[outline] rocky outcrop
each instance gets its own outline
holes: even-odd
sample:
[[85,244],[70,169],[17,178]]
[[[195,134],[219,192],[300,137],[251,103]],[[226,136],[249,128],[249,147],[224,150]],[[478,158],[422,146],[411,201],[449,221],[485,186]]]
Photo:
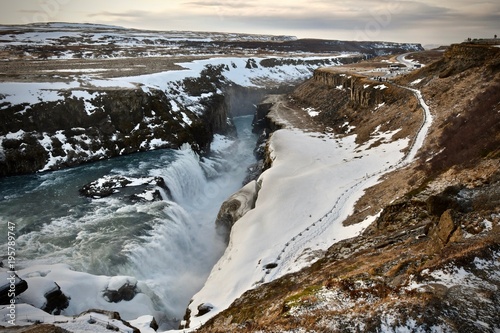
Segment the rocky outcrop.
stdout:
[[456,241],[462,238],[462,232],[455,213],[453,210],[449,209],[444,212],[441,216],[437,225],[430,231],[431,237],[438,248],[444,247],[447,243]]
[[[160,148],[176,148],[187,142],[199,153],[208,152],[211,141],[215,132],[224,132],[230,125],[227,120],[228,113],[225,97],[220,94],[209,94],[200,101],[201,112],[194,112],[188,109],[173,110],[171,102],[164,92],[157,90],[144,91],[139,89],[124,89],[61,91],[65,98],[52,102],[42,102],[30,105],[15,105],[4,107],[0,115],[0,176],[28,173],[43,170],[54,170],[91,161]],[[81,94],[88,97],[85,99],[75,97]]]
[[445,51],[443,59],[438,63],[433,66],[440,67],[440,78],[445,78],[475,67],[479,67],[488,64],[489,67],[499,69],[500,67],[500,50],[498,47],[463,43],[461,44],[453,44]]
[[229,236],[232,226],[243,216],[249,211],[255,207],[255,203],[257,199],[260,186],[258,182],[254,180],[246,185],[226,200],[222,205],[217,216],[216,225],[218,233],[226,238],[226,241],[229,241]]
[[104,176],[85,185],[79,190],[81,195],[91,198],[103,198],[123,192],[122,194],[133,200],[140,200],[155,201],[162,200],[162,196],[159,189],[163,189],[164,193],[168,196],[170,196],[170,191],[162,177],[147,177],[137,178],[121,176],[115,175],[117,176]]
[[42,309],[44,311],[51,314],[58,315],[65,309],[69,306],[69,297],[64,294],[58,284],[54,282],[54,289],[47,291],[44,295],[46,302]]
[[271,108],[275,104],[271,101],[267,102],[269,101],[264,100],[263,102],[258,104],[255,110],[254,114],[254,118],[252,123],[253,129],[252,129],[254,133],[260,133],[271,128],[271,125],[267,116]]
[[2,283],[0,286],[0,305],[7,305],[11,304],[11,300],[22,293],[28,289],[28,283],[24,280],[19,277],[15,272],[9,271],[0,272],[0,276]]
[[[395,88],[391,84],[376,80],[371,80],[363,76],[355,74],[343,72],[334,68],[323,68],[315,71],[313,77],[309,86],[324,86],[328,87],[331,97],[342,102],[347,97],[348,101],[348,105],[354,109],[360,109],[371,107],[386,102]],[[294,93],[294,97],[300,98],[301,94],[307,87],[300,88]],[[319,103],[318,99],[314,102],[314,98],[308,99],[313,105]],[[324,106],[316,105],[319,107],[324,108]],[[340,105],[342,108],[344,105]]]
[[304,110],[313,108],[319,114],[312,119],[317,123],[339,134],[348,134],[355,126],[357,136],[355,141],[359,144],[367,141],[374,131],[380,130],[385,131],[399,131],[398,137],[413,137],[421,124],[420,107],[416,99],[411,92],[385,80],[365,77],[355,73],[351,73],[347,68],[333,68],[322,68],[315,71],[313,77],[299,86],[291,95],[293,106]]
[[117,278],[113,278],[106,289],[103,292],[103,298],[107,301],[113,303],[117,303],[123,301],[129,301],[133,299],[140,291],[137,285],[137,280],[133,279],[127,279],[119,282],[123,282],[117,285],[113,280],[118,280]]
[[205,303],[201,304],[197,307],[198,311],[199,312],[195,315],[198,317],[200,317],[210,312],[214,307],[212,304],[208,303]]

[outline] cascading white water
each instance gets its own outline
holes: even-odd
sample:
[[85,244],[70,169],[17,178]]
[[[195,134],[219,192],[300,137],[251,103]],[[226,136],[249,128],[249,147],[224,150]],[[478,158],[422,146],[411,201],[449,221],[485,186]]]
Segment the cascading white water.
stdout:
[[[15,222],[19,230],[17,243],[20,265],[67,263],[77,270],[99,275],[130,275],[147,284],[154,293],[159,310],[164,312],[169,319],[182,317],[191,297],[202,287],[211,269],[224,250],[225,244],[216,234],[214,222],[220,206],[226,198],[239,189],[246,174],[246,168],[255,161],[253,154],[256,138],[250,131],[251,116],[235,118],[238,131],[238,140],[219,154],[206,158],[200,158],[187,145],[176,151],[171,150],[157,151],[133,155],[55,172],[0,180],[0,232],[4,231],[7,221]],[[106,175],[118,175],[136,177],[162,176],[169,190],[171,197],[165,192],[163,201],[130,201],[124,194],[100,199],[89,199],[79,195],[78,189],[85,184]],[[6,245],[0,244],[0,251]]]
[[219,193],[211,197],[207,197],[208,188],[213,189],[223,182],[230,182],[233,175],[229,174],[212,179],[207,179],[204,169],[213,167],[209,165],[204,165],[189,146],[183,146],[178,152],[179,157],[165,168],[154,169],[149,172],[153,175],[163,177],[173,198],[164,209],[165,219],[156,222],[152,230],[139,241],[127,244],[125,250],[129,258],[128,264],[120,272],[127,275],[134,275],[139,279],[145,281],[149,286],[160,298],[168,314],[177,318],[181,318],[190,298],[203,284],[211,268],[221,255],[225,245],[220,237],[216,234],[213,221],[221,202],[228,196],[228,189],[219,188]]

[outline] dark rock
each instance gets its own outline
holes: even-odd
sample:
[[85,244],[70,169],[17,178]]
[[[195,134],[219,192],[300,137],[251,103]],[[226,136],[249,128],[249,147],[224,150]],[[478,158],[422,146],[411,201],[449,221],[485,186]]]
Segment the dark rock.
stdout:
[[[190,143],[197,152],[207,152],[215,132],[223,132],[232,126],[228,121],[228,113],[225,96],[218,94],[205,98],[200,102],[201,106],[200,111],[194,112],[182,107],[182,112],[172,112],[170,100],[164,92],[153,90],[145,92],[140,89],[112,89],[104,91],[87,91],[91,94],[96,93],[97,97],[89,101],[72,97],[70,91],[61,93],[63,100],[54,102],[42,102],[24,107],[14,105],[5,107],[0,115],[0,137],[5,138],[1,141],[0,176],[31,173],[46,168],[50,156],[60,158],[47,168],[55,170],[88,162],[147,150],[163,148],[176,148],[185,143]],[[199,82],[216,92],[218,81],[208,82]],[[23,135],[15,139],[6,139],[5,135],[23,130]],[[86,113],[85,102],[90,103],[96,108],[91,114]],[[182,113],[192,121],[189,126],[184,122]],[[151,142],[156,139],[163,144],[151,146]]]
[[120,188],[125,187],[132,182],[132,181],[122,176],[104,176],[104,177],[85,185],[80,189],[80,193],[85,196],[90,197],[98,197],[100,198],[109,196],[116,192],[116,189]]
[[198,311],[198,312],[196,315],[196,317],[200,317],[210,312],[214,307],[214,306],[208,303],[202,303],[197,307]]
[[273,269],[277,267],[279,265],[276,263],[268,263],[270,264],[266,264],[264,267],[264,269]]
[[153,316],[153,318],[149,326],[151,328],[156,331],[159,329],[159,326],[155,318]]
[[103,296],[108,302],[113,303],[117,303],[123,301],[129,301],[133,299],[139,292],[139,290],[136,283],[131,283],[127,282],[121,286],[118,290],[113,290],[107,289],[103,292]]
[[433,195],[428,198],[426,202],[427,206],[427,210],[430,214],[438,217],[442,215],[447,209],[452,209],[458,212],[466,212],[470,210],[472,204],[470,200],[461,196],[461,192],[464,187],[456,185],[447,187],[444,191],[436,195]]
[[47,300],[45,306],[41,309],[48,313],[56,315],[60,315],[61,311],[65,309],[69,306],[69,302],[70,298],[65,295],[61,290],[59,285],[54,282],[55,286],[51,291],[47,292],[44,296]]
[[247,174],[242,184],[243,185],[250,183],[252,181],[257,181],[261,174],[263,173],[264,169],[264,162],[263,160],[259,160],[258,162],[253,164],[247,168]]
[[13,300],[12,293],[14,293],[16,297],[28,289],[28,285],[26,281],[22,279],[15,273],[11,271],[4,271],[0,276],[2,279],[2,285],[0,285],[0,305],[9,305],[12,298]]
[[257,105],[255,112],[253,122],[252,124],[254,133],[260,133],[264,130],[270,128],[269,120],[267,116],[270,110],[273,105],[273,103],[265,103],[267,102]]
[[[171,195],[170,191],[163,178],[161,177],[152,177],[136,178],[120,176],[105,176],[101,178],[85,185],[79,190],[81,195],[92,198],[101,198],[113,195],[121,191],[126,192],[130,195],[128,197],[132,202],[143,201],[158,201],[163,199],[159,190],[155,189],[155,185],[166,191],[167,196]],[[131,195],[130,192],[134,192]]]

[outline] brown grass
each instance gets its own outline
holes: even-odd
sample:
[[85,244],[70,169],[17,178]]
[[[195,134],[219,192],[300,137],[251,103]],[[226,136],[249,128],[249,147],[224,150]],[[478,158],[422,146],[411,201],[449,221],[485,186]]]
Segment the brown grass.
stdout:
[[458,116],[452,116],[442,125],[444,126],[442,134],[439,140],[439,146],[444,148],[444,151],[432,159],[428,166],[431,174],[440,173],[448,169],[452,166],[461,166],[466,167],[475,164],[477,160],[486,157],[497,154],[500,146],[500,82],[498,81],[493,83],[471,101],[463,113]]

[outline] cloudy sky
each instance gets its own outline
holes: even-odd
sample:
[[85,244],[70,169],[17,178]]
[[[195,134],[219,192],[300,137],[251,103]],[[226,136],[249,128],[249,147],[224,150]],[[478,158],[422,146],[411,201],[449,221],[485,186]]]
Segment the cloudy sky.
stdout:
[[127,27],[160,30],[184,30],[281,34],[292,35],[302,38],[318,38],[352,40],[379,40],[403,42],[418,42],[424,44],[446,44],[463,41],[466,37],[492,37],[496,34],[500,35],[500,1],[496,0],[479,1],[461,0],[358,0],[254,0],[250,1],[234,0],[124,0],[117,1],[96,0],[0,0],[0,24],[15,24],[52,21],[97,23],[118,25]]

